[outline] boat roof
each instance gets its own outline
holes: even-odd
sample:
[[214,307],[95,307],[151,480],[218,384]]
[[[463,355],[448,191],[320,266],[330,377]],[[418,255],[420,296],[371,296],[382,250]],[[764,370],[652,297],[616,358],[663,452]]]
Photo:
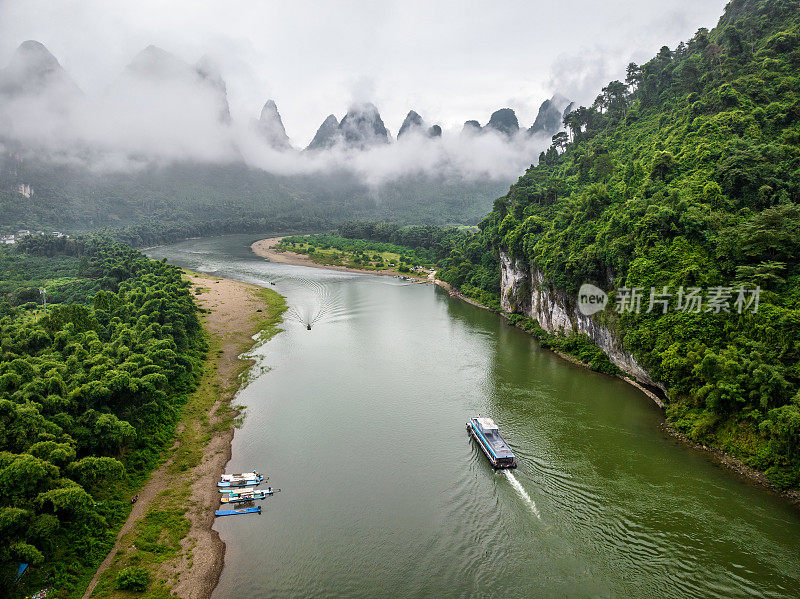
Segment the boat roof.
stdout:
[[256,472],[247,472],[245,473],[225,474],[221,475],[221,480],[243,479],[258,478],[259,474]]
[[478,423],[482,430],[486,431],[487,430],[498,430],[498,426],[495,423],[491,418],[480,417],[476,419]]

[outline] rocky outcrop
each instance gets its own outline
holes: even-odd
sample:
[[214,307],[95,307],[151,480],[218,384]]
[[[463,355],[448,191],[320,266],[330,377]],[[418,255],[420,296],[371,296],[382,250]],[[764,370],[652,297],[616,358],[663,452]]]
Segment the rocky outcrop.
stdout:
[[518,133],[520,127],[517,117],[513,109],[508,108],[504,108],[496,111],[492,114],[488,123],[483,130],[493,130],[508,137],[512,137]]
[[54,101],[66,102],[72,98],[83,96],[78,87],[56,59],[43,44],[33,40],[29,40],[20,44],[13,55],[8,65],[5,69],[0,70],[0,94],[8,96],[27,96],[47,93],[53,96]]
[[403,136],[412,131],[418,131],[424,129],[424,121],[421,116],[415,111],[411,109],[405,118],[398,132],[397,137],[399,139]]
[[513,258],[507,252],[501,251],[501,307],[505,312],[522,314],[536,320],[543,329],[552,334],[563,335],[574,331],[588,335],[619,369],[639,383],[651,388],[657,388],[666,394],[666,388],[652,378],[630,353],[624,350],[620,341],[611,330],[578,310],[576,300],[561,290],[552,289],[545,281],[542,272],[535,267]]
[[540,133],[547,135],[553,135],[563,128],[563,117],[573,105],[565,98],[557,94],[542,103],[540,107],[533,125],[528,129],[528,134],[533,135]]
[[194,67],[195,71],[201,82],[213,89],[217,97],[218,109],[218,118],[220,122],[227,124],[231,123],[230,107],[228,101],[226,84],[217,66],[209,57],[203,56]]
[[420,134],[431,138],[436,137],[440,137],[442,133],[442,128],[438,125],[428,126],[424,119],[415,111],[411,109],[405,118],[398,132],[397,137],[398,141],[402,137],[412,133]]
[[306,149],[310,151],[327,149],[333,147],[339,140],[340,135],[339,130],[339,122],[335,115],[331,114],[326,118],[318,129],[314,137],[309,144]]
[[475,134],[480,133],[482,129],[480,123],[476,120],[469,120],[464,123],[462,130],[462,134]]
[[403,122],[398,132],[397,137],[398,141],[402,137],[412,133],[422,134],[428,137],[440,137],[442,133],[441,127],[438,125],[428,126],[424,119],[415,110],[410,110]]
[[390,136],[378,111],[373,103],[353,104],[339,123],[334,115],[329,115],[318,130],[314,138],[306,149],[311,150],[319,150],[328,149],[338,145],[348,149],[365,149],[373,146],[386,144],[390,143]]
[[375,145],[388,144],[390,141],[388,132],[376,106],[370,103],[352,105],[339,124],[339,129],[347,146],[362,149]]
[[287,150],[291,148],[291,142],[285,131],[281,116],[274,101],[270,98],[265,104],[256,123],[256,127],[258,131],[263,138],[272,148],[280,150]]
[[149,95],[153,101],[158,101],[163,93],[186,95],[188,101],[192,94],[200,93],[209,95],[216,107],[218,121],[228,125],[231,121],[226,84],[213,61],[204,55],[195,65],[191,65],[174,55],[154,45],[150,45],[140,52],[125,68],[122,76],[115,84],[119,93],[133,93]]

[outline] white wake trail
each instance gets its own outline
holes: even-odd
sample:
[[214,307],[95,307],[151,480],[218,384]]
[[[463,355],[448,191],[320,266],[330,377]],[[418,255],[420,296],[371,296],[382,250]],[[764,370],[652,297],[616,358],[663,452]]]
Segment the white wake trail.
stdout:
[[529,506],[534,515],[541,520],[541,516],[535,503],[518,480],[509,469],[504,469],[503,472],[506,476],[511,484],[520,496]]

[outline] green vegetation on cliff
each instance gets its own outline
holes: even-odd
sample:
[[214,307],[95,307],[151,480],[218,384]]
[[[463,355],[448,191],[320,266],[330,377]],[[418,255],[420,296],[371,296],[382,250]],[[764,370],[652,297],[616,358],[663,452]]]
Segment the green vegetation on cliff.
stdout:
[[[673,50],[666,47],[642,67],[630,64],[626,82],[610,82],[591,107],[581,107],[564,118],[568,131],[554,136],[552,146],[495,205],[476,236],[462,239],[444,262],[443,276],[456,286],[499,295],[499,250],[541,271],[546,285],[573,293],[586,281],[611,292],[611,307],[595,317],[617,334],[623,345],[669,391],[668,419],[692,439],[724,450],[765,472],[780,489],[800,486],[800,149],[800,10],[795,0],[732,0],[714,31],[700,29],[692,39]],[[674,295],[669,312],[647,311],[651,286],[660,291],[666,286],[675,295],[680,288],[733,288],[728,311],[676,312]],[[643,289],[642,313],[611,310],[624,287]],[[739,287],[749,291],[761,287],[759,310],[746,309],[740,314],[734,305]]]
[[[53,585],[63,597],[105,556],[113,542],[115,531],[127,514],[131,495],[155,464],[171,439],[187,394],[195,387],[206,346],[195,304],[178,268],[148,258],[124,245],[101,239],[70,239],[38,236],[27,238],[13,248],[0,247],[0,262],[4,267],[0,288],[0,588],[2,596],[23,596],[24,591]],[[54,290],[47,312],[28,301],[37,296],[39,284]],[[12,583],[19,562],[34,566],[18,586]]]

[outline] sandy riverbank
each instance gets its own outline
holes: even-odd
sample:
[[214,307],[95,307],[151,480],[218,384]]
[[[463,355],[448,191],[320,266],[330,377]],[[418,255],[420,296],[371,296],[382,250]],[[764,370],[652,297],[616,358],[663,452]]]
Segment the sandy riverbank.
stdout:
[[219,494],[214,484],[230,459],[234,430],[231,423],[238,414],[229,406],[241,383],[241,376],[253,363],[239,356],[253,345],[253,336],[258,333],[273,314],[268,314],[268,304],[263,294],[276,292],[240,282],[193,273],[187,277],[192,286],[192,294],[199,306],[206,311],[202,315],[203,324],[209,336],[210,351],[201,383],[185,407],[175,443],[166,462],[151,474],[129,516],[119,533],[113,548],[94,576],[83,597],[115,595],[113,581],[118,571],[129,564],[129,560],[136,552],[137,532],[148,515],[164,508],[172,502],[185,507],[182,517],[188,520],[188,532],[173,549],[173,556],[151,565],[151,580],[182,599],[209,599],[221,575],[225,553],[225,544],[213,529],[215,509],[219,508]]

